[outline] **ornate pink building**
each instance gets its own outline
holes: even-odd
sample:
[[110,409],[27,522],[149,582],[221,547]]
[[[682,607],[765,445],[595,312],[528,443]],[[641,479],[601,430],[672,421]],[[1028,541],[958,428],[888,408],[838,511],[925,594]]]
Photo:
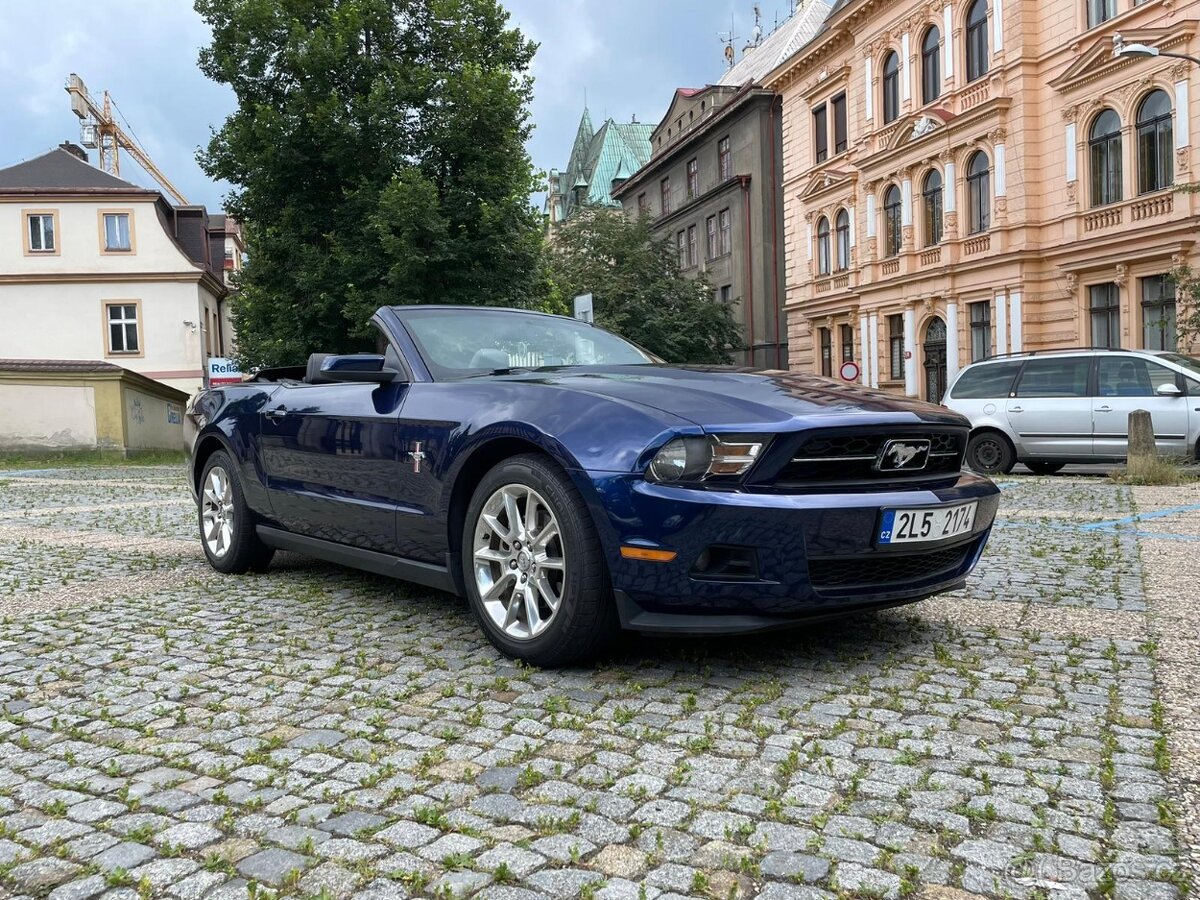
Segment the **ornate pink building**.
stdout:
[[1093,345],[1175,349],[1175,299],[1168,273],[1181,264],[1197,265],[1195,246],[1200,196],[1175,191],[1195,177],[1191,126],[1200,124],[1190,98],[1200,67],[1178,59],[1114,59],[1113,34],[1166,51],[1196,52],[1200,0],[838,0],[817,37],[764,80],[783,97],[783,129],[787,316],[791,367],[836,376],[844,359],[859,363],[862,382],[936,401],[961,366],[984,356],[1031,350]]

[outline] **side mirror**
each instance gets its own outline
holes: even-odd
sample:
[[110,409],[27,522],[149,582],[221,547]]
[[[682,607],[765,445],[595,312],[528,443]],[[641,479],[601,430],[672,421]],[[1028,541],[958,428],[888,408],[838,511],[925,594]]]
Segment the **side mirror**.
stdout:
[[370,383],[389,383],[395,380],[400,374],[397,370],[387,367],[384,355],[374,354],[356,354],[352,355],[330,355],[322,361],[320,370],[322,378],[331,382]]
[[1159,385],[1156,391],[1156,395],[1164,397],[1177,397],[1182,396],[1182,391],[1173,383],[1168,382]]

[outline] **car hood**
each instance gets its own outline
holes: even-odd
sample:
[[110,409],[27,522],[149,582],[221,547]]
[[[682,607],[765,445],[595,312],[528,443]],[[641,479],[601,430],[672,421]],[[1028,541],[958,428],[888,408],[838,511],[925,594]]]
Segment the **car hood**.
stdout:
[[807,427],[884,424],[946,424],[968,426],[968,421],[958,414],[934,404],[811,375],[790,372],[721,366],[635,365],[541,369],[526,374],[497,377],[557,387],[646,406],[690,421],[704,429],[787,430],[802,419]]

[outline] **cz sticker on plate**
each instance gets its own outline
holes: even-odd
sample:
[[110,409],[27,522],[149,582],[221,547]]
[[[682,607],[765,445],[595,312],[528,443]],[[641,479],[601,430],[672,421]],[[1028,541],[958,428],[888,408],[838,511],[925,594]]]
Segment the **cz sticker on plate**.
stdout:
[[976,500],[969,503],[950,506],[884,509],[878,541],[880,545],[933,542],[970,533],[973,527],[977,505]]

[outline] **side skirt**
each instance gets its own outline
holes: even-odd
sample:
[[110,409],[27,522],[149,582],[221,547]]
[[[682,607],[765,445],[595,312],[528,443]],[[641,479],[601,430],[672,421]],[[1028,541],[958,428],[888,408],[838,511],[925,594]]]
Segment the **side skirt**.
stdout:
[[454,580],[445,566],[412,560],[290,532],[258,524],[256,531],[260,539],[270,547],[309,556],[352,568],[411,582],[453,594],[458,593]]

